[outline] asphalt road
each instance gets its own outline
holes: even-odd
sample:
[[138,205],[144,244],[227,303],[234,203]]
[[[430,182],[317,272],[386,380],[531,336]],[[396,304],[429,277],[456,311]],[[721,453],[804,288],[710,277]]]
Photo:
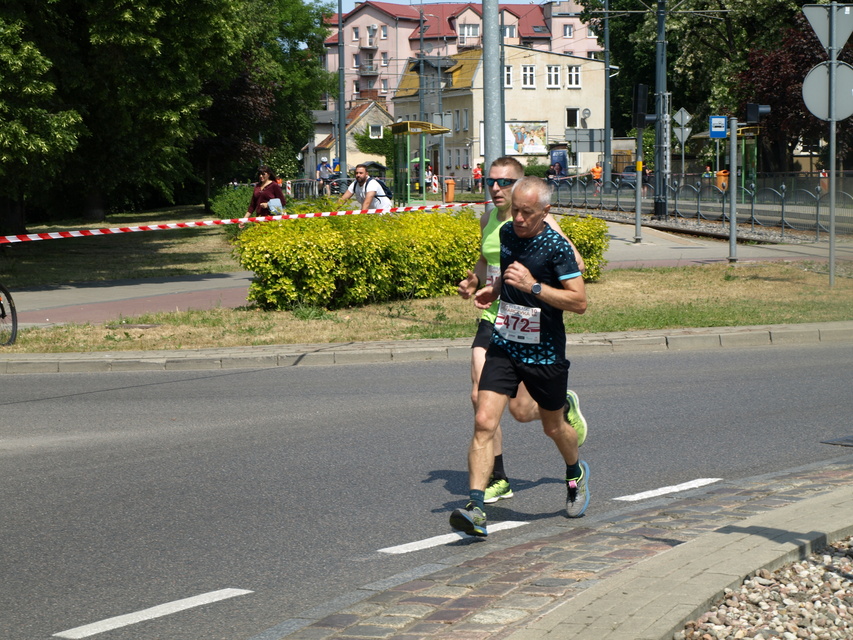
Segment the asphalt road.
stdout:
[[[252,592],[90,636],[112,640],[163,638],[174,640],[262,638],[267,629],[358,588],[448,557],[451,545],[391,556],[377,550],[448,533],[447,516],[467,495],[465,455],[471,424],[466,364],[443,361],[365,366],[302,367],[224,372],[164,372],[4,376],[0,397],[0,639],[39,639],[95,622],[227,588]],[[573,361],[571,379],[590,424],[590,437],[581,452],[592,468],[592,517],[626,507],[616,497],[707,477],[742,478],[843,456],[849,451],[819,441],[851,435],[853,344],[680,352],[586,355]],[[562,516],[564,493],[560,458],[538,425],[519,425],[506,418],[505,459],[517,496],[490,509],[490,523],[507,520],[529,522],[518,529],[494,533],[486,542],[457,541],[455,545],[479,544],[485,553],[517,536],[543,527],[576,525]]]

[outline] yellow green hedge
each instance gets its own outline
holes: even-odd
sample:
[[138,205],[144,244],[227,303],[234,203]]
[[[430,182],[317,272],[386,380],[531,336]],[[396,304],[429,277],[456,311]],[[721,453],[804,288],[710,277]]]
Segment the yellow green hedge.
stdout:
[[601,275],[601,271],[607,262],[604,255],[609,246],[609,239],[607,223],[603,220],[591,217],[582,218],[578,216],[561,216],[557,218],[559,225],[576,246],[585,263],[584,280],[588,282],[598,280]]
[[[264,309],[287,309],[299,304],[335,308],[399,299],[436,297],[455,294],[457,284],[479,258],[479,222],[473,210],[467,208],[454,212],[415,212],[392,215],[370,215],[292,220],[254,225],[244,230],[235,241],[235,249],[242,267],[256,273],[248,297]],[[587,265],[585,280],[599,277],[607,242],[606,223],[595,219],[564,218],[559,222],[576,244]]]

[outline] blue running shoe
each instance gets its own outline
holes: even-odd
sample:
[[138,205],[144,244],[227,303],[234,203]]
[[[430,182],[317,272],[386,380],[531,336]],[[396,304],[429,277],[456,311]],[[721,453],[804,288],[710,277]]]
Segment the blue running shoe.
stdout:
[[589,469],[588,464],[584,461],[580,460],[581,474],[579,478],[566,479],[567,492],[566,509],[569,518],[577,518],[583,516],[589,504],[590,499],[589,482]]
[[479,507],[475,506],[473,502],[469,502],[464,509],[459,508],[453,511],[450,517],[450,524],[453,529],[474,536],[479,536],[483,537],[487,536],[486,515]]

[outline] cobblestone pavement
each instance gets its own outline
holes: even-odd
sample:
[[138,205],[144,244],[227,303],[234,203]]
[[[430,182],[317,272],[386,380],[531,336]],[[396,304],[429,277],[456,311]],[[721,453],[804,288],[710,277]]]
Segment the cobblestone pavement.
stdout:
[[[442,562],[422,568],[418,575],[404,575],[365,587],[341,600],[317,607],[253,639],[285,638],[295,640],[387,638],[397,640],[424,638],[471,640],[507,638],[595,585],[614,578],[631,567],[710,532],[847,485],[853,478],[853,457],[847,456],[832,464],[815,465],[792,471],[721,484],[668,498],[661,498],[640,508],[626,508],[602,518],[587,516],[579,521],[553,527],[528,538],[518,536],[504,543],[461,540],[456,551]],[[689,617],[661,629],[660,639],[669,638]]]

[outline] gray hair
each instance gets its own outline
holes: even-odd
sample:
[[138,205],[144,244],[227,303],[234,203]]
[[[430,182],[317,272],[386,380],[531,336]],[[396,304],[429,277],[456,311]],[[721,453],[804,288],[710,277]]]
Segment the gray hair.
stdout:
[[518,192],[532,192],[536,194],[539,206],[543,209],[551,204],[551,200],[553,187],[544,180],[537,177],[527,176],[520,179],[515,183],[511,192],[513,196]]

